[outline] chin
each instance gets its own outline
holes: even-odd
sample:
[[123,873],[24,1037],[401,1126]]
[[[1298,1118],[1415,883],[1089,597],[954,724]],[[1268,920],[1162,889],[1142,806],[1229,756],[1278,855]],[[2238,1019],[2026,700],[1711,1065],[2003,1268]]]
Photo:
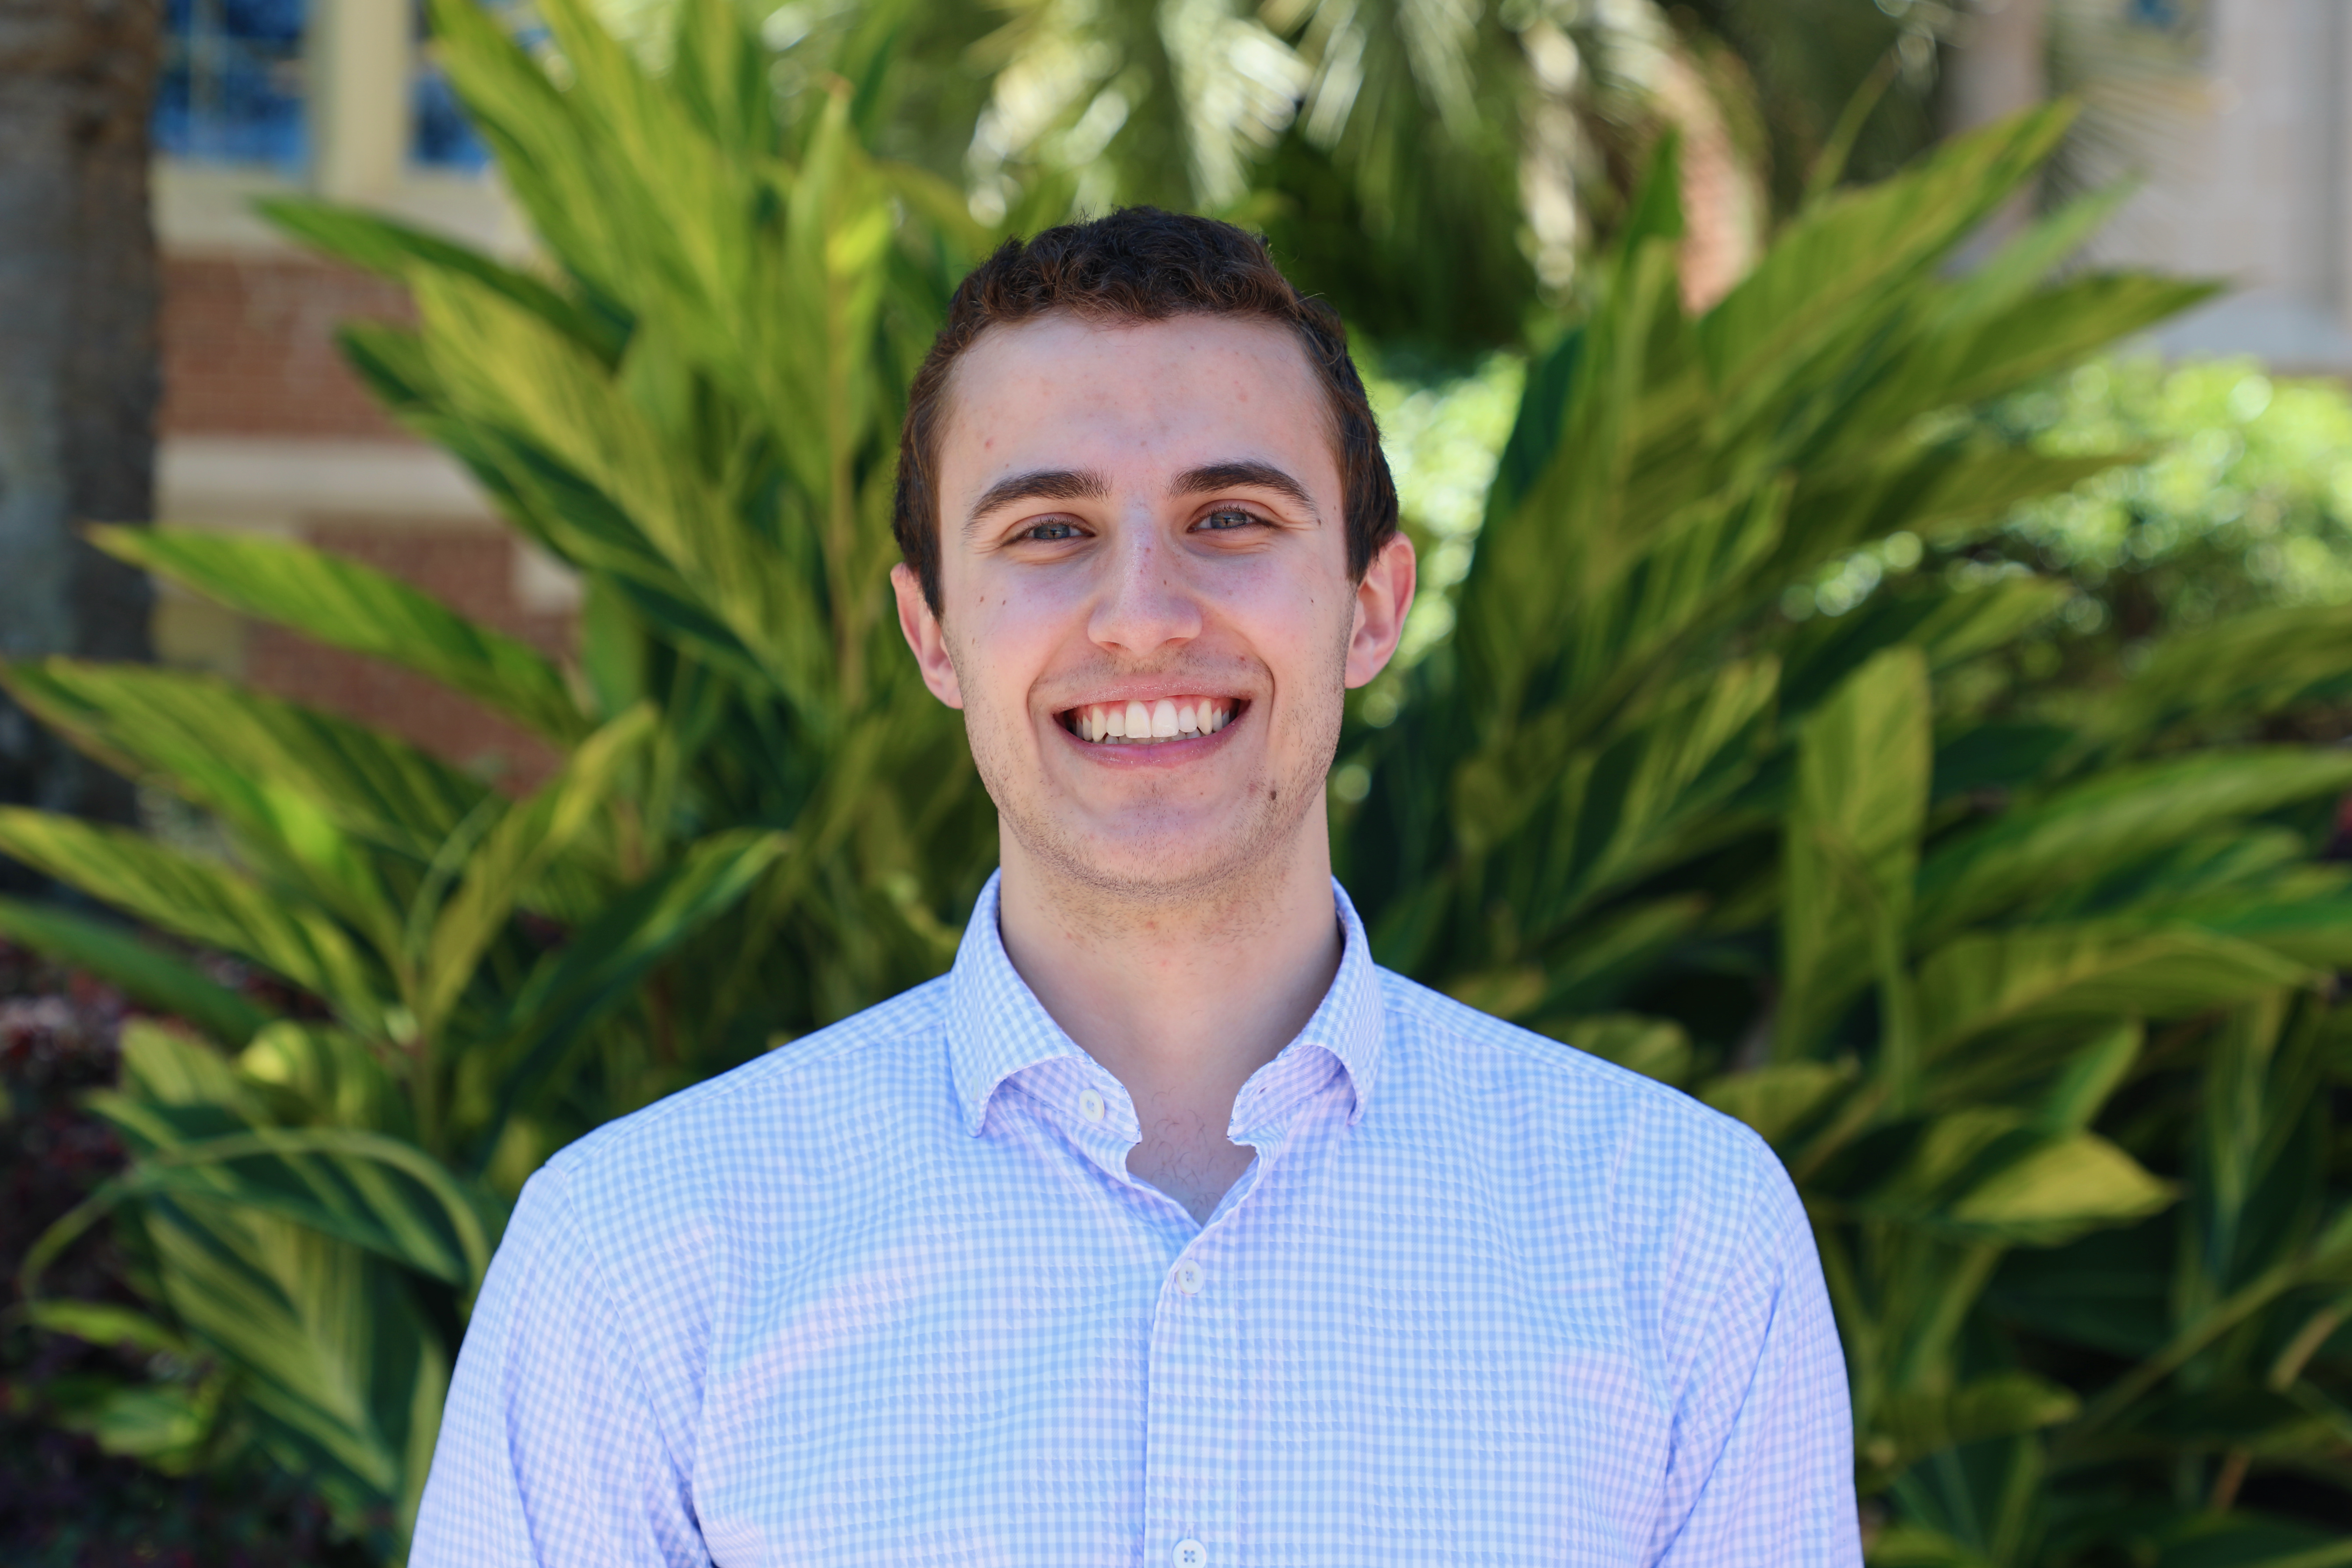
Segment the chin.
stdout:
[[1032,845],[1033,851],[1046,849],[1038,858],[1049,861],[1057,873],[1103,894],[1130,900],[1190,899],[1246,879],[1255,858],[1232,855],[1204,857],[1201,851],[1205,833],[1122,835],[1109,841],[1090,837],[1048,847]]

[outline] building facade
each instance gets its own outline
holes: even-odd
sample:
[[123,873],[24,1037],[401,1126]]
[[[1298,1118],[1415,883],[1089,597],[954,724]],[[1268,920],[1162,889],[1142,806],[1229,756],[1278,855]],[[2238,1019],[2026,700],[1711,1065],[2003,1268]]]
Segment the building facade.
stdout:
[[2168,355],[2258,355],[2278,372],[2352,377],[2352,6],[2344,0],[1970,0],[1946,58],[1948,99],[1959,125],[1978,123],[2063,90],[2080,95],[2085,109],[2057,175],[2076,190],[2128,179],[2137,190],[2090,248],[2092,265],[2144,267],[2227,282],[2228,294],[2159,331],[2156,342]]

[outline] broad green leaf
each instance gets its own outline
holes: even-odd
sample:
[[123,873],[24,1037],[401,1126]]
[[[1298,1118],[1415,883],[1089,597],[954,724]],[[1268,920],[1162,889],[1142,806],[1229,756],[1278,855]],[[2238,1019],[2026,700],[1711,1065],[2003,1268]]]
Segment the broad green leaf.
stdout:
[[300,1121],[311,1125],[341,1127],[412,1137],[415,1130],[403,1083],[376,1050],[344,1031],[312,1023],[281,1019],[260,1031],[236,1058],[237,1068],[247,1079],[282,1090],[299,1109]]
[[1895,1393],[1879,1405],[1873,1426],[1896,1441],[1903,1458],[1886,1469],[1898,1470],[1915,1458],[1962,1444],[2041,1429],[2071,1418],[2080,1407],[2080,1400],[2066,1387],[2029,1373],[2009,1372],[1979,1378],[1947,1393]]
[[2203,1511],[2184,1529],[2167,1531],[2161,1552],[2153,1558],[2154,1568],[2340,1568],[2352,1563],[2352,1541],[2344,1540],[2340,1531],[2280,1519]]
[[1678,837],[1743,783],[1757,763],[1778,680],[1777,665],[1765,658],[1724,667],[1691,679],[1659,700],[1640,724],[1600,750],[1549,755],[1553,735],[1536,726],[1509,744],[1470,758],[1456,773],[1453,822],[1458,841],[1474,853],[1492,848],[1541,806],[1533,842],[1506,868],[1521,917],[1533,931],[1546,932],[1607,893],[1625,886],[1674,853]]
[[420,591],[371,568],[291,542],[257,536],[176,528],[103,527],[90,531],[91,541],[118,558],[180,583],[239,612],[288,627],[321,643],[400,665],[458,691],[562,743],[572,741],[586,728],[559,669],[542,655],[514,638],[471,622]]
[[1784,479],[1761,485],[1752,491],[1709,498],[1666,522],[1647,548],[1621,563],[1622,574],[1584,584],[1582,597],[1559,606],[1568,626],[1570,647],[1557,700],[1571,702],[1612,685],[1628,685],[1680,639],[1747,595],[1750,571],[1780,542],[1790,487]]
[[1837,469],[1799,490],[1791,508],[1789,531],[1795,565],[1802,567],[1900,531],[1930,541],[1998,520],[2021,500],[2069,489],[2075,484],[2137,456],[2128,451],[2091,457],[2051,456],[2020,449],[1926,446],[1893,461],[1874,450],[1860,469]]
[[1969,271],[1939,297],[1936,312],[1939,321],[1956,321],[1984,319],[2029,296],[2034,289],[2092,239],[2137,192],[2132,182],[2119,181],[2073,200],[2029,223],[1986,261]]
[[[136,1459],[167,1476],[183,1477],[203,1467],[210,1456],[220,1419],[226,1379],[217,1373],[196,1383],[121,1383],[108,1378],[100,1387],[91,1388],[86,1378],[60,1379],[45,1388],[47,1413],[58,1426],[90,1437],[107,1454]],[[58,1382],[74,1385],[59,1398]]]
[[111,1098],[102,1103],[109,1120],[158,1145],[105,1189],[114,1201],[165,1195],[186,1201],[222,1205],[239,1212],[273,1214],[472,1293],[488,1263],[491,1241],[481,1204],[424,1152],[400,1140],[353,1129],[254,1129],[193,1142],[163,1142],[169,1131],[161,1120],[143,1115],[134,1102]]
[[363,1032],[375,1028],[384,996],[377,973],[340,926],[314,909],[287,901],[237,872],[161,847],[133,833],[16,808],[0,808],[0,851],[125,912],[187,940],[246,958],[296,985],[324,998]]
[[2053,1131],[2074,1133],[2085,1132],[2137,1060],[2144,1045],[2145,1028],[2135,1020],[2111,1027],[2078,1049],[2065,1063],[2055,1078],[2042,1110],[2042,1124]]
[[[245,1410],[264,1447],[283,1467],[305,1476],[332,1509],[341,1528],[363,1538],[382,1531],[415,1484],[407,1471],[420,1447],[418,1422],[436,1426],[453,1358],[388,1263],[310,1227],[258,1212],[196,1200],[157,1197],[142,1205],[141,1215],[165,1299],[192,1334],[238,1371]],[[384,1554],[396,1560],[402,1544],[396,1533]]]
[[2317,697],[2341,698],[2352,663],[2352,605],[2273,608],[2171,634],[2160,642],[2119,698],[2103,706],[2099,721],[2111,743],[2146,743],[2175,723],[2221,712],[2246,719],[2284,710]]
[[2082,1133],[2053,1142],[1998,1172],[1958,1198],[1947,1212],[1948,1223],[1958,1228],[2031,1245],[2053,1246],[2093,1227],[2126,1224],[2159,1211],[2173,1202],[2176,1194],[2115,1145],[2093,1134]]
[[193,1347],[182,1334],[147,1314],[115,1303],[46,1298],[26,1301],[22,1308],[24,1320],[45,1331],[69,1335],[100,1346],[130,1346],[144,1352],[190,1356]]
[[1958,1237],[2035,1246],[2059,1245],[2091,1228],[2130,1223],[2170,1205],[2175,1193],[2112,1143],[2091,1133],[2051,1133],[2029,1111],[1979,1105],[1922,1121],[1890,1123],[1853,1144],[1823,1175],[1823,1182],[1857,1215],[1895,1221]]
[[2289,803],[2352,788],[2352,756],[2300,748],[2275,747],[2201,753],[2114,770],[2005,816],[1927,858],[1917,882],[1918,921],[1914,941],[1929,943],[2041,892],[2059,890],[2118,860],[2175,843],[2222,823],[2255,816]]
[[1774,1048],[1782,1060],[1805,1057],[1851,998],[1900,961],[1899,934],[1907,924],[1932,766],[1930,699],[1926,658],[1915,647],[1896,647],[1874,656],[1808,720],[1798,746],[1798,783],[1785,833],[1781,1000]]
[[0,933],[63,963],[85,970],[115,985],[141,1005],[182,1017],[230,1047],[244,1044],[270,1022],[273,1015],[266,1008],[121,928],[55,908],[0,898]]
[[158,772],[178,794],[249,830],[268,831],[274,825],[265,785],[282,785],[307,798],[347,834],[421,863],[494,793],[481,782],[402,742],[346,720],[244,689],[210,675],[134,665],[100,665],[59,658],[0,672],[13,696],[50,725],[133,775]]
[[[640,550],[597,552],[588,534],[567,540],[567,554],[638,578],[644,589],[709,616],[801,709],[822,709],[830,700],[822,689],[827,624],[799,574],[774,570],[762,557],[760,534],[739,524],[697,466],[666,445],[658,426],[586,352],[503,297],[451,276],[419,279],[418,295],[433,363],[457,411],[544,454],[544,459],[590,484],[642,542]],[[641,333],[631,356],[661,352],[661,337]],[[641,568],[645,553],[660,563],[653,573]],[[535,476],[517,469],[514,481],[528,486]]]
[[2074,115],[2072,107],[2053,104],[1956,139],[1903,178],[1866,191],[1839,195],[1796,220],[1778,237],[1764,260],[1703,320],[1700,331],[1709,374],[1735,405],[1759,405],[1832,345],[1847,342],[1856,322],[1870,320],[1866,307],[1928,272],[2024,180],[2055,145]]
[[[1917,647],[1937,670],[2013,641],[2059,611],[2074,591],[2068,584],[2033,577],[2007,577],[1990,584],[1961,588],[1936,587],[1875,595],[1844,616],[1814,616],[1788,636],[1780,703],[1784,720],[1803,714],[1818,705],[1832,688],[1882,649],[1904,643]],[[1969,724],[1969,734],[1989,728],[1979,721]]]
[[[1562,932],[1553,942],[1542,969],[1544,984],[1539,999],[1528,1006],[1528,1013],[1548,1016],[1612,1005],[1653,972],[1677,942],[1691,933],[1708,911],[1703,898],[1683,896],[1612,908],[1605,914]],[[1572,1044],[1580,1044],[1557,1023],[1546,1022],[1534,1026]]]
[[2154,931],[2094,925],[2023,928],[1960,937],[1930,955],[1919,967],[1916,1003],[1925,1054],[1930,1059],[1994,1027],[2043,1018],[2133,1015],[2153,1019],[2178,1017],[2240,1002],[2278,987],[2300,984],[2310,977],[2309,970],[2253,943],[2189,928]]
[[618,776],[652,729],[654,714],[649,708],[636,708],[601,729],[578,749],[561,773],[529,801],[509,811],[473,852],[457,893],[434,922],[419,984],[416,1006],[417,1027],[425,1037],[436,1037],[488,946],[509,917],[519,898],[607,806]]
[[[1835,439],[1840,449],[1864,446],[1889,424],[1948,406],[1970,405],[2000,395],[2209,299],[2218,290],[2213,284],[2134,274],[2093,273],[2009,300],[1994,310],[1957,313],[1935,303],[1927,306],[1927,330],[1903,348],[1873,394],[1871,417],[1853,421]],[[1950,302],[1966,297],[1965,283],[1945,297]]]
[[159,1028],[137,1027],[124,1033],[126,1092],[93,1094],[89,1105],[121,1131],[135,1158],[129,1169],[110,1179],[38,1239],[22,1264],[26,1289],[63,1247],[106,1214],[128,1201],[171,1197],[275,1214],[460,1288],[470,1295],[487,1268],[499,1220],[493,1208],[415,1144],[359,1128],[283,1128],[263,1124],[261,1108],[218,1058]]
[[277,197],[257,203],[257,210],[273,224],[297,239],[347,262],[404,283],[420,268],[456,271],[490,287],[576,338],[610,361],[618,358],[624,337],[610,321],[587,310],[535,277],[508,266],[475,249],[379,215],[308,198]]
[[1854,1077],[1849,1068],[1826,1063],[1800,1061],[1774,1065],[1717,1078],[1701,1089],[1700,1098],[1708,1105],[1748,1124],[1777,1148],[1783,1149],[1819,1122],[1824,1113],[1852,1085]]
[[615,901],[604,915],[541,964],[516,1000],[493,1045],[469,1051],[458,1060],[460,1106],[480,1105],[486,1130],[480,1158],[487,1160],[506,1121],[530,1106],[587,1029],[630,996],[644,975],[709,921],[736,903],[793,846],[786,835],[740,828],[700,840],[668,868]]

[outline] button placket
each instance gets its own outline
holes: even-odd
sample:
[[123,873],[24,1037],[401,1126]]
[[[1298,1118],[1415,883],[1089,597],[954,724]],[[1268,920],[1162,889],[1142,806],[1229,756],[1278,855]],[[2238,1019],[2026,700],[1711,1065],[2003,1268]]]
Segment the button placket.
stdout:
[[[1233,1438],[1241,1426],[1241,1394],[1248,1380],[1236,1375],[1239,1299],[1233,1289],[1230,1225],[1204,1247],[1202,1235],[1176,1257],[1164,1278],[1160,1304],[1154,1319],[1149,1373],[1146,1501],[1147,1561],[1163,1561],[1191,1568],[1235,1562],[1241,1458]],[[1217,1252],[1215,1268],[1200,1255],[1204,1251]]]

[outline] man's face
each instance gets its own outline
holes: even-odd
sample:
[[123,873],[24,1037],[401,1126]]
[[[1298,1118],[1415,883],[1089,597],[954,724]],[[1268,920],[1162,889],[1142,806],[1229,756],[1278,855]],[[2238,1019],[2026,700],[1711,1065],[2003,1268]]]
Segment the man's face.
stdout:
[[1059,314],[983,333],[955,366],[938,462],[943,608],[934,618],[908,567],[895,574],[902,624],[936,695],[964,710],[974,759],[1018,850],[1107,894],[1150,900],[1232,882],[1324,832],[1321,789],[1339,735],[1343,689],[1371,679],[1391,653],[1413,584],[1411,547],[1398,538],[1360,585],[1349,579],[1342,489],[1326,396],[1295,337],[1279,324],[1204,315],[1109,327]]

